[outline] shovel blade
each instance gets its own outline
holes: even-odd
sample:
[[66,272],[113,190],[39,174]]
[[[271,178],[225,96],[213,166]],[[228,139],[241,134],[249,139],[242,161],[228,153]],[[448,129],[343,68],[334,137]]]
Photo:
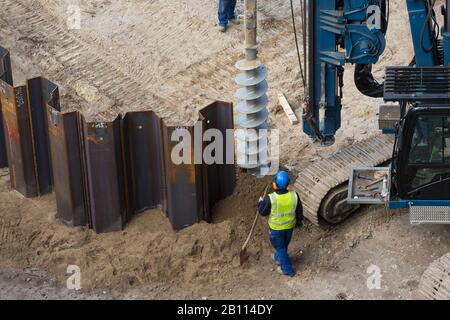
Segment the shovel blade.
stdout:
[[248,262],[249,256],[249,255],[247,251],[247,249],[245,249],[240,251],[240,263],[241,267],[247,260]]

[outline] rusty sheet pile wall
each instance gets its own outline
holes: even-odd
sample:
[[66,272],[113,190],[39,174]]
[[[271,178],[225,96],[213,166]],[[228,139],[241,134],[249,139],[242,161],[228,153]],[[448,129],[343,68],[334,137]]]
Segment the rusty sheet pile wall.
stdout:
[[[1,47],[0,48],[0,79],[9,84],[12,85],[13,83],[12,73],[10,59],[8,51]],[[6,144],[3,125],[3,117],[0,111],[0,169],[8,166],[6,151]],[[1,103],[0,106],[1,109]]]
[[168,126],[152,111],[131,112],[121,115],[111,122],[87,122],[80,112],[61,112],[57,85],[44,78],[29,79],[25,86],[13,87],[11,67],[8,51],[0,47],[0,99],[4,126],[0,135],[0,164],[5,166],[9,163],[12,188],[29,198],[55,191],[56,195],[58,218],[70,226],[88,225],[99,233],[121,230],[134,214],[153,208],[160,208],[165,211],[174,229],[178,230],[203,220],[210,221],[213,204],[232,193],[235,185],[235,164],[206,164],[202,159],[191,164],[175,164],[171,158],[172,150],[179,141],[171,141],[172,133],[176,130],[185,129],[191,133],[190,152],[194,155],[194,146],[199,142],[202,154],[206,144],[202,141],[203,133],[209,129],[218,129],[225,138],[223,155],[227,147],[233,149],[233,136],[226,136],[226,131],[233,128],[233,112],[231,103],[216,102],[200,110],[198,126]]

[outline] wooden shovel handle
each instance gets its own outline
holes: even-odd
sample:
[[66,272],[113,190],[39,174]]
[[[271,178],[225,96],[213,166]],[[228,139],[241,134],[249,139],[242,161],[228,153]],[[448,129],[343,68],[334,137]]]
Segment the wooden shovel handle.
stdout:
[[254,221],[249,234],[247,238],[242,247],[242,250],[245,250],[252,236],[258,220],[259,214],[257,210],[254,220]]
[[[257,209],[256,213],[251,229],[249,234],[247,238],[242,247],[242,250],[245,250],[249,242],[250,241],[257,223],[259,217],[259,213]],[[268,191],[269,185],[267,185],[264,192],[263,198],[266,196]]]

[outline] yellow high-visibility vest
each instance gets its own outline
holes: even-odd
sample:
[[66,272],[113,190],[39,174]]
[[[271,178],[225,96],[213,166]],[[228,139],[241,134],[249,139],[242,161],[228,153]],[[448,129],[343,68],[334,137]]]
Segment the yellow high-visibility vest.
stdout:
[[296,209],[298,202],[298,198],[295,191],[289,191],[288,193],[282,194],[273,193],[269,194],[271,205],[271,210],[269,218],[269,225],[272,230],[285,230],[294,228],[296,224]]

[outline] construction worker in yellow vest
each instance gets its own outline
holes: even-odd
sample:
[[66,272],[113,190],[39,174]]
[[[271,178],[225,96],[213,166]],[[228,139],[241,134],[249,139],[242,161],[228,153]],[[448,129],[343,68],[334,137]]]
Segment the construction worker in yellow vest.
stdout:
[[277,271],[281,274],[294,277],[295,273],[293,269],[291,260],[288,254],[288,249],[292,236],[294,228],[301,225],[303,219],[302,206],[299,196],[296,192],[288,189],[290,181],[288,173],[280,170],[277,174],[273,183],[273,188],[275,191],[264,198],[260,198],[258,205],[258,210],[261,216],[269,216],[268,222],[270,229],[269,233],[271,242],[275,250],[271,258],[279,265]]

